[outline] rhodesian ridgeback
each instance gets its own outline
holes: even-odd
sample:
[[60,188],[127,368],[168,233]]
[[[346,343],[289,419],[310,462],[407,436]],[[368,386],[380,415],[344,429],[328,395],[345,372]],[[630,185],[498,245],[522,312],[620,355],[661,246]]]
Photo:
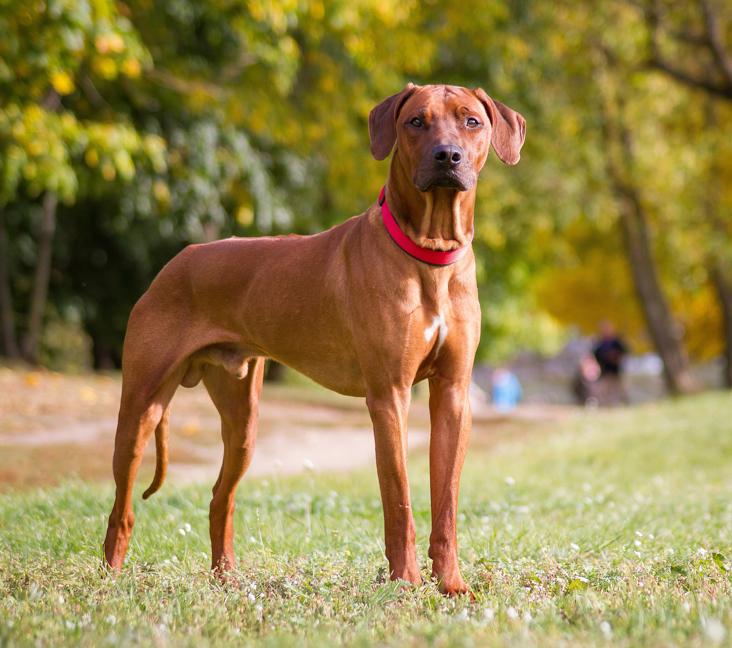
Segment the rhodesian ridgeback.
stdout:
[[417,583],[421,582],[407,474],[407,418],[412,384],[429,380],[431,532],[429,544],[432,572],[442,592],[451,595],[469,592],[458,565],[456,522],[459,482],[471,424],[468,393],[474,356],[480,336],[480,315],[472,241],[476,181],[492,146],[502,162],[516,165],[525,136],[525,119],[481,90],[441,85],[409,86],[372,109],[368,120],[372,152],[381,161],[394,151],[385,188],[366,212],[317,235],[229,239],[187,247],[164,267],[131,312],[124,344],[122,391],[113,462],[116,495],[105,539],[105,559],[116,571],[122,567],[133,527],[132,488],[146,444],[155,432],[157,455],[155,478],[142,498],[147,498],[161,486],[166,472],[169,404],[179,384],[190,388],[202,380],[221,417],[223,459],[210,506],[212,568],[222,574],[234,567],[233,518],[236,487],[253,457],[265,358],[272,358],[343,394],[364,397],[373,423],[377,471],[383,505],[386,553],[391,578]]

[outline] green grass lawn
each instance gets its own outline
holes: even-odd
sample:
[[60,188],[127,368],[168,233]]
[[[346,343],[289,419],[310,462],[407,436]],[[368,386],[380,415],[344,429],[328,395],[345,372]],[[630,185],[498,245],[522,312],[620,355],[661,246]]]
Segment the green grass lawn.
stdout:
[[[243,480],[236,516],[239,566],[236,582],[223,587],[209,577],[208,487],[165,488],[148,502],[136,504],[138,522],[124,574],[110,579],[100,568],[101,544],[113,490],[78,482],[47,490],[10,493],[0,497],[0,645],[207,645],[385,644],[390,645],[611,645],[616,646],[731,645],[732,617],[732,395],[712,394],[633,410],[591,413],[491,447],[484,437],[475,437],[464,474],[459,529],[463,572],[478,600],[442,598],[433,583],[407,589],[385,581],[381,512],[374,469],[339,476],[305,475],[289,479]],[[416,454],[410,464],[418,543],[424,574],[428,576],[429,505],[426,457]]]

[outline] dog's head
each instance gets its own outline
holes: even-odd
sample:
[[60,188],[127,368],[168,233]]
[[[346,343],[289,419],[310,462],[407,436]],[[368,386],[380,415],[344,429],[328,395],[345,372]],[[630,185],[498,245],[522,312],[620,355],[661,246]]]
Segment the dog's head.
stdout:
[[417,86],[410,83],[400,92],[386,99],[372,110],[369,116],[369,128],[372,155],[378,160],[384,160],[396,145],[401,161],[412,175],[413,184],[421,191],[428,191],[435,187],[452,187],[459,191],[467,191],[474,186],[492,145],[498,156],[504,163],[512,165],[518,163],[525,136],[525,120],[520,114],[488,96],[482,89],[472,90],[457,86],[439,85]]

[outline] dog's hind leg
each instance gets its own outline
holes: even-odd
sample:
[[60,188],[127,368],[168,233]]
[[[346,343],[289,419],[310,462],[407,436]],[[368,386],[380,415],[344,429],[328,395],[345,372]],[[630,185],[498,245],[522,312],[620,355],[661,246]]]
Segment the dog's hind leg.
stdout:
[[106,562],[115,570],[121,569],[126,554],[134,523],[132,496],[134,482],[146,446],[157,426],[167,426],[167,412],[170,401],[182,377],[184,367],[174,369],[158,385],[149,372],[129,371],[124,374],[122,396],[114,448],[113,470],[116,487],[115,502],[109,518],[104,547]]
[[224,452],[222,466],[214,489],[210,509],[210,533],[212,548],[212,568],[221,574],[235,566],[233,543],[233,518],[236,488],[252,459],[256,438],[259,396],[261,392],[264,370],[264,358],[255,358],[248,361],[248,369],[244,378],[237,378],[221,366],[208,365],[204,372],[204,383],[220,415]]

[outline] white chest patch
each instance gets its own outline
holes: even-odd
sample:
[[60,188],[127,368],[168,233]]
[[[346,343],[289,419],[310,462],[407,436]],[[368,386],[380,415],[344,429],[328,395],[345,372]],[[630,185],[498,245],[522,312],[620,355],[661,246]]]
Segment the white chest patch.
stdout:
[[438,337],[437,340],[437,348],[436,350],[438,353],[445,340],[448,332],[448,327],[442,314],[434,316],[431,324],[425,328],[424,333],[425,341],[429,342],[437,332]]

